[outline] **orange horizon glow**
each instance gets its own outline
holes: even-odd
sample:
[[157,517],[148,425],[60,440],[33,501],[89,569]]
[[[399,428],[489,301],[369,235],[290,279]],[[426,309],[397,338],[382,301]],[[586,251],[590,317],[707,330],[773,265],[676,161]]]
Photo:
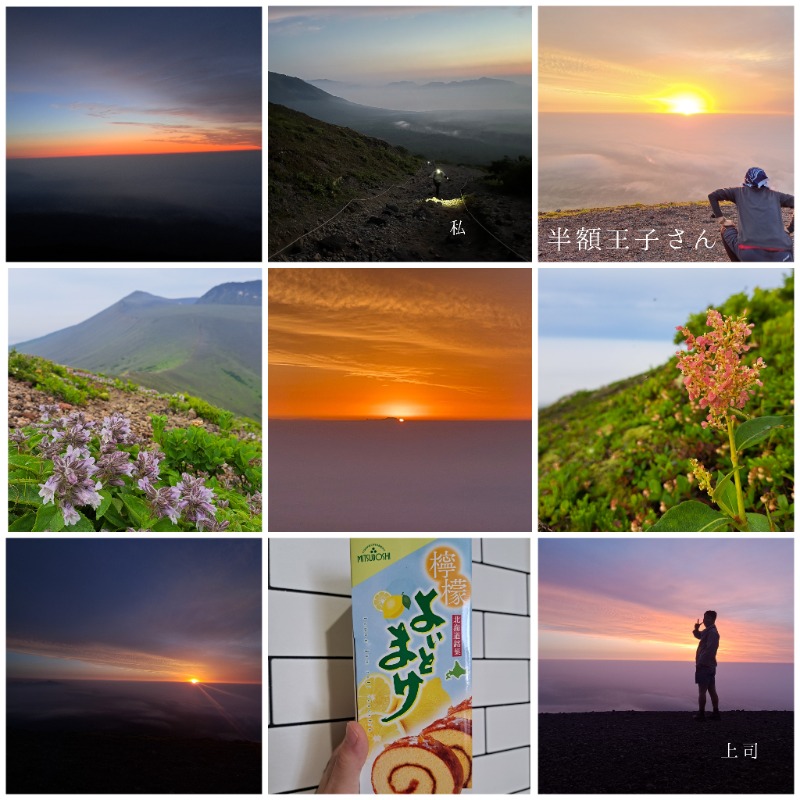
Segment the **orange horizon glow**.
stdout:
[[216,146],[202,145],[185,145],[175,149],[165,148],[163,143],[136,142],[137,148],[132,144],[127,149],[121,148],[117,145],[87,147],[83,145],[78,145],[55,152],[50,146],[30,147],[25,150],[11,152],[11,144],[8,148],[7,160],[14,160],[34,158],[49,158],[148,155],[164,155],[218,152],[261,151],[262,147],[252,146],[245,146],[235,147],[220,145]]

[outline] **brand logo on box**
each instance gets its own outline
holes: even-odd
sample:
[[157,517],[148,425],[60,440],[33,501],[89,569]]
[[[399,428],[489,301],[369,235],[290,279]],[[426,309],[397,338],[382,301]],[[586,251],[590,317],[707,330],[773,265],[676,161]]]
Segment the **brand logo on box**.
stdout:
[[357,556],[357,562],[362,563],[377,561],[390,561],[392,557],[390,552],[386,550],[383,546],[377,543],[371,543],[364,547],[361,554]]

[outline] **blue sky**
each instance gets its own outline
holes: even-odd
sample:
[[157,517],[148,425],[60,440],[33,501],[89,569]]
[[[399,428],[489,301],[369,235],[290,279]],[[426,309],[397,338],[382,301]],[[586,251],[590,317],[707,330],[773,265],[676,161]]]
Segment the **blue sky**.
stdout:
[[646,268],[539,268],[538,273],[538,321],[539,343],[537,405],[543,408],[561,397],[581,389],[591,390],[656,367],[665,362],[678,348],[673,342],[676,326],[684,324],[690,315],[723,302],[731,295],[740,292],[751,293],[756,286],[767,289],[782,285],[786,269],[760,268]]
[[261,279],[262,271],[258,268],[58,268],[42,269],[26,267],[8,269],[9,313],[9,345],[26,341],[83,321],[137,290],[168,298],[200,297],[213,287],[228,282],[241,282]]
[[634,269],[595,268],[575,269],[555,268],[538,270],[539,301],[539,337],[623,339],[633,340],[672,341],[676,326],[684,324],[690,314],[703,311],[711,305],[719,304],[733,294],[744,291],[750,294],[756,286],[767,289],[782,285],[786,269],[760,268],[668,268],[647,267]]

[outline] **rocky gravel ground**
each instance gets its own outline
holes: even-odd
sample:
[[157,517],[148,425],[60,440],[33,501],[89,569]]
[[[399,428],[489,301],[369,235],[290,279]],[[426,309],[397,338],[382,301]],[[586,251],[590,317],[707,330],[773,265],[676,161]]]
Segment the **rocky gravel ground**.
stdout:
[[[622,711],[585,713],[539,713],[538,787],[541,794],[665,794],[688,793],[702,795],[725,793],[750,794],[772,793],[776,794],[793,793],[793,711],[723,711],[720,721],[695,721],[691,712],[647,712]],[[756,744],[755,757],[745,757],[744,745]]]
[[217,426],[198,418],[194,411],[187,413],[177,412],[169,408],[167,399],[147,391],[127,392],[108,387],[109,400],[89,399],[84,406],[73,406],[34,388],[29,384],[8,376],[8,395],[9,399],[8,414],[10,429],[26,426],[41,419],[40,405],[57,403],[66,415],[75,410],[81,410],[88,420],[102,422],[103,418],[117,411],[131,419],[131,430],[136,436],[149,441],[152,437],[150,414],[168,415],[168,427],[187,427],[191,425],[201,425],[211,432],[220,432]]
[[[568,212],[554,216],[540,214],[538,222],[538,259],[540,263],[564,262],[730,262],[720,238],[719,224],[712,219],[709,204],[698,205],[634,206]],[[737,222],[736,206],[722,204],[723,213],[733,222]],[[793,214],[793,209],[782,209],[784,225],[788,226]],[[586,244],[578,244],[582,237]]]
[[[269,259],[279,261],[350,261],[373,262],[454,261],[532,261],[532,206],[530,201],[501,194],[482,182],[483,172],[469,167],[446,167],[451,180],[442,184],[442,202],[435,199],[433,181],[421,174],[372,197],[351,202],[343,212],[321,228],[314,230],[336,212],[301,220],[291,228],[279,230],[270,227],[270,250],[285,246],[286,241],[306,232],[302,239]],[[467,203],[461,201],[462,186]]]

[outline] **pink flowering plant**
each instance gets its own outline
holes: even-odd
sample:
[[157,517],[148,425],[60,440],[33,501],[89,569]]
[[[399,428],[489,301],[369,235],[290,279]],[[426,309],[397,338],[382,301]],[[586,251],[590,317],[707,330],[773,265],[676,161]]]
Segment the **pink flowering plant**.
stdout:
[[726,474],[718,471],[716,478],[696,459],[691,459],[694,477],[719,510],[695,500],[686,501],[668,510],[650,531],[725,531],[731,528],[742,531],[775,531],[768,507],[764,507],[765,513],[746,510],[742,480],[743,469],[742,454],[744,450],[759,443],[780,429],[793,426],[792,415],[751,417],[744,412],[747,404],[763,386],[760,375],[768,366],[761,357],[747,360],[745,356],[753,346],[748,340],[755,326],[747,322],[746,311],[738,316],[724,316],[716,309],[708,309],[706,321],[708,331],[697,337],[685,326],[675,328],[684,336],[687,350],[677,352],[679,369],[692,406],[707,413],[701,427],[716,429],[726,437],[730,452],[731,470]]

